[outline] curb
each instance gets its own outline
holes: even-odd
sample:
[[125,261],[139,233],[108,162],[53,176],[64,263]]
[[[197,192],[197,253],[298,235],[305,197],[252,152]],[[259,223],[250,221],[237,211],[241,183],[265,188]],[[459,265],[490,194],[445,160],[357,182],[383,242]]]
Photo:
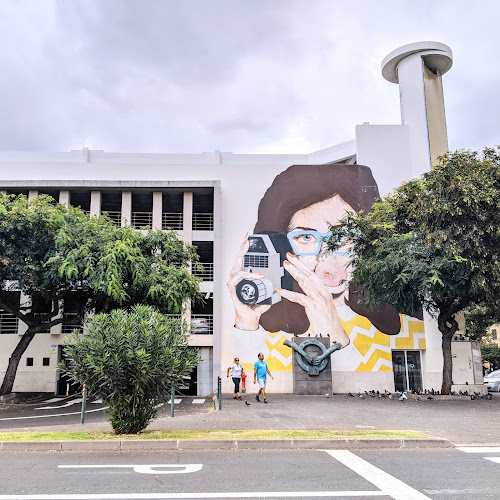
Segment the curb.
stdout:
[[0,442],[0,451],[114,451],[139,451],[152,450],[156,451],[189,450],[239,450],[262,449],[282,449],[286,450],[297,449],[391,449],[403,448],[407,449],[428,448],[451,448],[456,446],[447,439],[431,438],[429,439],[280,439],[258,440],[122,440],[57,441],[6,441]]

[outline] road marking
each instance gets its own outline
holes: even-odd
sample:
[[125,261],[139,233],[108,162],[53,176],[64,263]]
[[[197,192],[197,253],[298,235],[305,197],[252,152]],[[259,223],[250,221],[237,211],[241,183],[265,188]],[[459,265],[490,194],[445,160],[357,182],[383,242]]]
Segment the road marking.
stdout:
[[0,500],[142,500],[185,499],[210,499],[233,498],[297,498],[320,497],[359,497],[386,496],[388,495],[380,491],[308,491],[258,492],[254,491],[250,492],[186,493],[125,493],[121,494],[117,493],[113,494],[66,494],[22,495],[0,495]]
[[192,404],[201,404],[205,403],[205,399],[193,399]]
[[[43,418],[56,417],[74,415],[80,415],[82,411],[77,411],[79,412],[71,412],[59,414],[43,415],[30,416],[20,417],[14,417],[0,418],[0,421],[18,420],[31,419],[38,419]],[[90,410],[87,410],[86,413],[96,412],[105,410],[108,407],[104,407],[102,408]]]
[[[182,400],[183,399],[174,399],[174,404],[180,404]],[[169,400],[167,404],[171,404],[171,400]]]
[[[201,464],[160,464],[144,465],[139,465],[59,465],[58,468],[65,469],[80,469],[115,468],[132,468],[135,472],[145,474],[176,474],[197,472],[202,469],[203,465]],[[165,470],[157,470],[159,469],[167,469]],[[179,470],[171,470],[173,469],[181,469]]]
[[483,446],[485,447],[458,447],[457,449],[464,452],[469,453],[500,453],[500,447],[496,447],[490,446],[492,447]]
[[500,463],[500,457],[482,457],[488,460],[492,461],[496,463]]
[[349,451],[345,450],[323,450],[328,454],[380,489],[383,494],[390,496],[395,500],[429,500],[429,498],[400,480],[378,468]]
[[34,409],[37,410],[47,410],[58,409],[67,407],[71,406],[75,404],[81,404],[83,400],[83,398],[77,398],[62,405],[56,406],[49,406],[37,408]]

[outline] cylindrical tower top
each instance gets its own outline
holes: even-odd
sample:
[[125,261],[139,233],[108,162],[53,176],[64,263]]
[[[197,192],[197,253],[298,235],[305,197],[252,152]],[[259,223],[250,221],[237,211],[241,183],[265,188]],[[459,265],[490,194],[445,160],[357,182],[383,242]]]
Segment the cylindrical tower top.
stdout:
[[425,65],[433,74],[442,75],[448,71],[451,67],[453,62],[453,57],[451,48],[440,42],[425,41],[408,44],[398,48],[393,51],[385,57],[382,63],[382,74],[385,79],[393,83],[399,83],[398,73],[397,68],[400,61],[408,56],[418,53],[423,59]]

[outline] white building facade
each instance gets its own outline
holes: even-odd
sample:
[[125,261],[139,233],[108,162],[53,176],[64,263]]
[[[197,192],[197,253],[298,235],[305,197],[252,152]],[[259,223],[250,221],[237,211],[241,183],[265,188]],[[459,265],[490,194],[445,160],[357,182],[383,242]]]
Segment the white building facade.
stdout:
[[[437,156],[448,150],[441,76],[451,67],[452,55],[448,46],[434,42],[421,42],[397,49],[386,57],[381,68],[385,79],[400,85],[402,124],[381,126],[365,124],[356,127],[352,141],[309,154],[251,155],[219,152],[196,154],[118,154],[84,149],[67,153],[0,153],[0,191],[25,194],[30,197],[46,192],[60,202],[80,206],[94,216],[106,212],[116,223],[175,230],[184,240],[197,246],[204,266],[201,289],[206,298],[204,306],[194,306],[190,313],[193,325],[200,325],[191,336],[191,344],[199,348],[202,361],[193,375],[198,396],[211,393],[221,375],[225,392],[232,392],[230,381],[224,374],[237,355],[251,379],[258,352],[263,352],[275,379],[268,382],[270,392],[294,392],[292,350],[282,342],[295,336],[330,336],[332,341],[348,338],[349,346],[331,355],[332,392],[417,388],[439,389],[442,375],[441,336],[433,319],[397,315],[397,327],[386,327],[383,319],[368,318],[353,305],[328,271],[322,271],[321,252],[300,252],[295,236],[310,241],[321,228],[324,218],[334,218],[338,207],[362,208],[401,183],[430,169]],[[270,231],[283,240],[283,251],[274,243],[278,277],[287,274],[290,265],[299,267],[303,264],[325,284],[328,314],[310,312],[304,305],[296,304],[298,324],[284,297],[289,291],[311,297],[316,292],[297,289],[297,280],[287,288],[283,279],[268,292],[270,297],[257,305],[246,304],[239,300],[236,291],[242,280],[253,278],[248,274],[273,259],[268,247],[258,259],[251,249]],[[55,368],[61,357],[61,343],[69,329],[60,325],[43,334],[37,334],[21,361],[13,391],[64,393],[65,384]],[[0,313],[0,378],[5,373],[8,358],[26,327],[4,313]],[[317,226],[294,226],[299,219],[308,220],[316,213]],[[288,203],[290,214],[278,224],[276,216]],[[315,194],[327,184],[331,187],[330,194]],[[293,208],[293,201],[301,199],[301,204]],[[283,263],[287,259],[299,264]]]

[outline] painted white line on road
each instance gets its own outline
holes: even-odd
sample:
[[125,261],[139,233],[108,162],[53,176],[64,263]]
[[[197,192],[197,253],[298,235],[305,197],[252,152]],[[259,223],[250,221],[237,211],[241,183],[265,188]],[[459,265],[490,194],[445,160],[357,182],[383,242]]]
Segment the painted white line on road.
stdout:
[[498,463],[500,463],[500,457],[482,457],[484,458],[491,461]]
[[205,403],[205,399],[193,399],[192,404],[201,404]]
[[56,406],[47,406],[45,407],[35,408],[35,410],[50,410],[63,408],[71,406],[75,404],[81,404],[83,400],[83,398],[77,398],[62,405]]
[[[180,404],[182,400],[183,399],[174,399],[174,404]],[[171,404],[171,400],[169,400],[167,404],[171,405],[169,404]]]
[[[203,465],[201,464],[153,464],[149,465],[142,464],[138,465],[59,465],[58,468],[65,469],[91,469],[114,468],[132,468],[135,472],[145,474],[178,474],[198,472],[202,469]],[[180,469],[178,470],[172,470],[174,469]]]
[[492,446],[490,447],[486,446],[482,446],[480,447],[458,447],[457,449],[464,452],[469,453],[500,453],[500,447],[496,447]]
[[323,450],[337,460],[380,489],[386,495],[390,496],[395,500],[431,500],[426,496],[400,480],[378,468],[349,451],[345,450]]
[[59,402],[65,399],[65,397],[63,396],[54,398],[44,401],[42,401],[46,404],[52,403],[55,402]]
[[211,499],[234,498],[297,498],[320,497],[334,498],[335,497],[359,497],[386,496],[388,495],[380,491],[291,491],[271,492],[265,491],[259,492],[253,491],[251,492],[222,492],[200,493],[155,493],[93,494],[72,494],[16,495],[0,495],[0,500],[142,500],[185,499]]
[[[59,414],[43,415],[30,416],[20,417],[14,417],[0,418],[0,421],[18,420],[31,419],[37,419],[44,418],[57,417],[73,415],[80,415],[82,411],[77,411],[79,412],[71,412]],[[102,411],[108,408],[106,407],[101,408],[92,410],[88,410],[84,413],[89,413],[101,411]]]

